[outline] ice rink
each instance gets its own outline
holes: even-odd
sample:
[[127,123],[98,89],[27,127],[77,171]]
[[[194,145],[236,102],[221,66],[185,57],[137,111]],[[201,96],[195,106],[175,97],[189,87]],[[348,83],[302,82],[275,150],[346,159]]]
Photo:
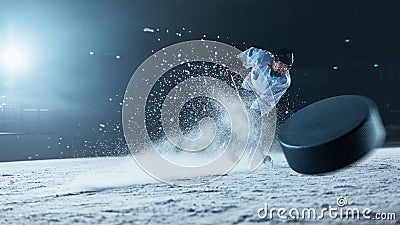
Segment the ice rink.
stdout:
[[[207,185],[192,187],[177,187],[154,181],[138,168],[131,157],[69,159],[0,163],[0,224],[7,224],[287,224],[400,224],[400,177],[400,148],[386,148],[377,150],[364,160],[346,169],[330,174],[312,176],[299,174],[290,169],[281,153],[273,153],[274,166],[264,165],[253,173],[242,170],[236,170]],[[317,213],[321,208],[338,207],[337,202],[338,197],[346,198],[347,203],[343,208],[349,207],[362,209],[371,208],[370,219],[357,219],[331,218],[327,215],[322,219],[281,219],[275,214],[272,218],[260,219],[257,212],[267,204],[269,208],[299,209],[315,207]],[[380,220],[372,219],[383,213],[395,213],[396,220]]]

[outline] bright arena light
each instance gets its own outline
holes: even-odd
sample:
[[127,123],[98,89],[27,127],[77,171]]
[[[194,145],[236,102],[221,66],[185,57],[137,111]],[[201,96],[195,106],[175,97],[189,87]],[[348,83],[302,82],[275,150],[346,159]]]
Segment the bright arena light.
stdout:
[[1,51],[1,57],[2,63],[4,68],[9,71],[24,70],[28,65],[28,59],[26,53],[23,51],[14,47],[10,47]]

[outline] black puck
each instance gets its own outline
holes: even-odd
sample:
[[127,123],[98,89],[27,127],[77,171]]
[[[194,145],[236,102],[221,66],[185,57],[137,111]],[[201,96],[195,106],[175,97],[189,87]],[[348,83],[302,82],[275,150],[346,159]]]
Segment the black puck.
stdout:
[[355,95],[343,95],[329,98],[316,102],[300,110],[292,115],[281,127],[279,134],[280,143],[284,154],[290,167],[297,172],[301,173],[310,174],[329,172],[342,168],[360,159],[371,150],[379,147],[383,144],[386,134],[375,103],[367,97]]

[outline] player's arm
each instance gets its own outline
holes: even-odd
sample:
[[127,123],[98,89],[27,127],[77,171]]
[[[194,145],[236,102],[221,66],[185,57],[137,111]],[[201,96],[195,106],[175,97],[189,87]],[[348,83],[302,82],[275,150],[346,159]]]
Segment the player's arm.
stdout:
[[250,78],[251,80],[250,75],[247,75],[243,81],[242,84],[242,88],[247,89],[245,90],[252,91],[253,89],[253,87],[250,80]]
[[270,64],[272,63],[273,59],[273,54],[269,51],[252,47],[240,53],[238,56],[242,63],[245,68],[251,68],[255,67],[261,70],[261,71]]
[[287,79],[285,83],[279,83],[272,85],[271,89],[272,89],[273,94],[276,104],[278,103],[281,98],[287,90],[289,87],[291,82],[290,77],[291,76],[287,76]]

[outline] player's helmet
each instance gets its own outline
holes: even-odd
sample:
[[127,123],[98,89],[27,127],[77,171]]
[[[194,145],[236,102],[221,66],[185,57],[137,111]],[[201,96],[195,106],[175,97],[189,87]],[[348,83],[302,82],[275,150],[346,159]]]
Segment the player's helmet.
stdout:
[[275,55],[275,61],[279,61],[285,64],[290,68],[293,66],[294,60],[294,54],[292,50],[288,49],[280,49]]

